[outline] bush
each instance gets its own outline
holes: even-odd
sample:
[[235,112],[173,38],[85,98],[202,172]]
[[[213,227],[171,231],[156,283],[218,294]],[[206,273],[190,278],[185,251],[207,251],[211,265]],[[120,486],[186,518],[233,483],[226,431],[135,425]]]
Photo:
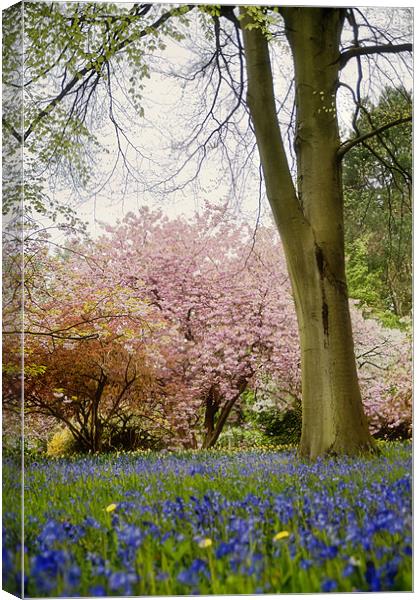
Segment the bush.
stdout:
[[[137,423],[131,420],[130,424],[118,422],[112,422],[103,430],[102,437],[101,452],[144,450],[159,450],[164,447],[162,439],[146,430],[142,429]],[[75,453],[88,451],[74,437],[68,428],[64,427],[54,433],[54,434],[47,444],[47,455],[51,457],[65,457]]]
[[47,443],[47,456],[56,458],[68,456],[77,452],[79,449],[78,445],[72,434],[68,428],[58,430]]
[[249,427],[249,425],[244,425],[242,426],[234,426],[226,427],[220,435],[216,445],[217,449],[234,449],[238,448],[243,449],[250,449],[260,447],[266,445],[266,440],[262,432],[254,428]]
[[161,450],[164,446],[163,440],[157,434],[153,434],[140,426],[136,419],[129,424],[110,423],[105,433],[102,451],[123,450]]
[[269,442],[276,445],[293,444],[298,444],[301,435],[302,415],[301,407],[300,403],[296,403],[296,405],[284,411],[280,411],[274,408],[258,414],[257,420],[264,435],[268,438]]
[[258,430],[262,436],[265,444],[279,446],[291,444],[296,445],[299,443],[301,434],[302,416],[301,400],[296,396],[285,391],[279,390],[275,384],[275,381],[267,380],[261,385],[256,395],[254,392],[248,391],[243,397],[245,404],[245,411],[247,420],[251,422],[254,429]]

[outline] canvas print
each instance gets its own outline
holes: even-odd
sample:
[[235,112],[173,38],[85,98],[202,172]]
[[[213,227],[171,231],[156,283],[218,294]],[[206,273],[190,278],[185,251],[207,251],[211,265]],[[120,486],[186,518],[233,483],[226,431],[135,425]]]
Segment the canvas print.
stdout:
[[412,591],[412,66],[413,8],[393,7],[136,3],[25,1],[3,10],[3,456],[2,589],[20,598],[300,594]]

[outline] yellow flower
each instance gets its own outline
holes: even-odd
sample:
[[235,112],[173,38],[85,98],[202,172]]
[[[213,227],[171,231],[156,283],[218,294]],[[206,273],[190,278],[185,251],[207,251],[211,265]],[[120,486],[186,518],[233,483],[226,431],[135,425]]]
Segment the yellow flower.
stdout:
[[289,537],[289,535],[290,535],[288,531],[280,531],[280,532],[276,534],[273,538],[273,541],[278,541],[285,538]]
[[111,503],[113,504],[108,505],[105,510],[109,513],[114,511],[117,507],[117,504]]
[[199,547],[202,548],[207,548],[211,547],[213,542],[212,541],[210,538],[205,538],[201,540],[200,540],[198,544]]

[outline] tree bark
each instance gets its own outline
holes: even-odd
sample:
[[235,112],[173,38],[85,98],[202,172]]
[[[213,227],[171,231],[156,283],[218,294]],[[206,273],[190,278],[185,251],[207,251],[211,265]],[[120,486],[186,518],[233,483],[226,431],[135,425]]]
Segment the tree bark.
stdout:
[[300,450],[301,455],[313,459],[325,453],[354,454],[372,450],[374,446],[363,410],[357,375],[345,274],[343,220],[343,199],[338,150],[340,146],[335,101],[339,69],[339,42],[343,19],[342,8],[281,8],[294,61],[296,105],[296,128],[295,149],[297,157],[297,191],[293,183],[284,148],[276,112],[272,73],[267,40],[260,28],[246,29],[250,17],[244,17],[242,24],[248,79],[248,104],[254,126],[263,169],[267,194],[284,247],[297,312],[301,350],[303,423]]
[[209,391],[205,400],[205,406],[204,427],[205,433],[204,438],[202,444],[202,449],[209,448],[212,444],[211,444],[215,429],[215,424],[216,414],[219,409],[219,400],[217,392],[213,385]]
[[91,429],[91,450],[94,452],[100,452],[102,447],[102,437],[103,429],[99,412],[99,407],[105,387],[107,383],[107,377],[102,371],[94,397],[92,400]]
[[202,449],[207,449],[215,446],[233,407],[247,387],[248,380],[247,377],[242,377],[239,381],[237,387],[237,393],[222,405],[220,413],[217,419],[216,418],[221,402],[216,389],[212,388],[206,401],[205,422],[205,435],[202,444]]

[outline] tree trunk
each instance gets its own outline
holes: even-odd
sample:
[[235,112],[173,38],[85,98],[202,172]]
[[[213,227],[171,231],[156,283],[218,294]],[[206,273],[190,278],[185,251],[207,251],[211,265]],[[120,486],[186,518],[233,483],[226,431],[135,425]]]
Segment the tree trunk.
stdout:
[[215,446],[233,407],[247,387],[248,379],[247,377],[241,377],[237,384],[237,393],[223,404],[219,415],[217,419],[216,418],[221,402],[216,389],[212,388],[206,401],[205,424],[206,429],[204,439],[202,443],[202,449],[207,449]]
[[92,399],[91,418],[91,448],[93,452],[100,452],[102,448],[102,440],[103,428],[99,411],[99,407],[104,390],[107,384],[107,377],[102,370],[98,383],[94,398]]
[[294,186],[286,157],[276,113],[272,76],[267,39],[259,28],[246,29],[247,16],[242,22],[248,78],[248,103],[254,125],[268,196],[283,244],[292,285],[298,320],[301,351],[303,420],[300,453],[312,459],[324,453],[354,454],[371,450],[374,446],[363,410],[357,375],[345,275],[342,188],[338,156],[339,140],[335,103],[339,64],[339,42],[344,12],[340,9],[316,8],[283,8],[282,12],[294,61],[296,100],[296,116],[297,192]]
[[214,436],[216,414],[219,409],[219,400],[217,392],[212,385],[209,391],[205,400],[205,406],[204,427],[205,433],[204,438],[202,444],[203,449],[211,447],[213,445],[212,440]]

